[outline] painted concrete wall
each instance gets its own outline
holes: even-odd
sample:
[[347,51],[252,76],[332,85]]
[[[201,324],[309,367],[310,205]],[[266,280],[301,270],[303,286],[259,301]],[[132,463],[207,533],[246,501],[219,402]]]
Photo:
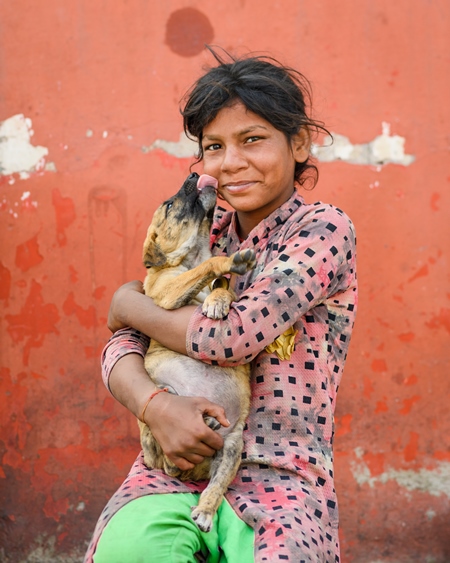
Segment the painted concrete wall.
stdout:
[[207,41],[238,52],[267,51],[303,71],[313,82],[315,113],[337,137],[333,149],[316,148],[320,164],[320,183],[306,199],[329,201],[345,209],[354,220],[359,239],[360,312],[337,408],[336,471],[344,562],[442,562],[450,560],[450,465],[449,376],[450,322],[448,245],[449,241],[449,42],[450,4],[445,0],[315,0],[230,0],[223,2],[176,0],[79,0],[35,2],[17,0],[0,4],[0,298],[1,302],[0,415],[0,561],[79,561],[103,505],[125,475],[138,449],[136,421],[106,393],[100,378],[99,354],[109,334],[105,326],[109,301],[115,288],[126,280],[144,277],[139,255],[147,224],[156,205],[177,187],[187,173],[192,147],[180,142],[179,98],[209,60],[201,46]]

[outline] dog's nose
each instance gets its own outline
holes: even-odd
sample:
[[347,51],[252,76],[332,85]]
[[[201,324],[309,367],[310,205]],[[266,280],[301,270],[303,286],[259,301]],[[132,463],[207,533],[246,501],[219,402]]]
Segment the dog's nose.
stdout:
[[199,176],[196,172],[192,173],[188,176],[187,180],[191,180],[198,179],[199,177]]

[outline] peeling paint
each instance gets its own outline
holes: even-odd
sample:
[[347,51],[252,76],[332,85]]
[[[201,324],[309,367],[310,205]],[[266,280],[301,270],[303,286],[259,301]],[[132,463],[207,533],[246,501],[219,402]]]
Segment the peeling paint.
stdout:
[[52,193],[52,201],[55,211],[57,238],[59,246],[65,246],[67,243],[67,237],[65,231],[76,219],[75,205],[72,199],[68,197],[62,197],[58,189],[54,189]]
[[45,162],[44,170],[50,172],[55,172],[57,171],[56,166],[54,162],[47,162],[46,164]]
[[40,348],[46,336],[51,333],[60,334],[56,326],[60,318],[58,310],[55,304],[51,303],[45,303],[42,294],[42,286],[32,278],[30,286],[30,291],[28,296],[23,304],[21,311],[17,314],[9,314],[5,315],[5,319],[8,325],[7,329],[13,343],[17,344],[25,341],[22,346],[23,356],[23,365],[27,366],[28,364],[31,348]]
[[86,309],[84,309],[75,302],[74,292],[70,292],[63,305],[63,309],[65,314],[69,316],[74,314],[77,318],[81,326],[87,328],[91,328],[97,325],[97,317],[95,308],[92,305]]
[[[336,133],[332,133],[333,139],[326,137],[323,146],[313,145],[311,152],[321,162],[343,161],[351,164],[380,166],[388,164],[399,164],[405,166],[410,165],[416,158],[412,155],[405,154],[404,149],[405,139],[399,135],[390,135],[390,125],[384,121],[382,124],[382,134],[374,138],[374,140],[367,143],[354,145],[350,142],[349,138]],[[375,185],[370,187],[379,187]]]
[[[40,163],[5,176],[4,149],[12,146],[12,138],[0,137],[0,213],[3,245],[0,261],[0,303],[3,307],[0,373],[1,412],[0,437],[0,563],[80,563],[104,504],[127,474],[140,448],[135,421],[102,385],[98,358],[109,337],[106,315],[111,296],[125,281],[146,275],[141,260],[141,241],[157,202],[168,198],[195,158],[197,143],[184,137],[177,110],[185,89],[214,59],[205,50],[189,59],[164,42],[170,14],[188,5],[205,11],[216,32],[239,56],[256,37],[258,51],[276,45],[276,53],[300,71],[313,68],[313,107],[318,118],[328,115],[332,131],[346,138],[347,153],[318,164],[324,174],[315,190],[302,194],[307,201],[323,200],[342,208],[355,222],[360,238],[360,298],[364,302],[347,365],[336,417],[336,484],[339,493],[341,559],[347,563],[449,563],[449,493],[436,496],[422,490],[430,488],[438,495],[450,462],[449,372],[450,298],[446,244],[450,175],[444,155],[448,147],[445,94],[450,77],[445,68],[450,2],[411,2],[405,17],[405,2],[376,3],[368,18],[367,2],[354,2],[351,10],[333,10],[333,2],[285,2],[289,10],[273,10],[278,3],[237,0],[226,14],[221,3],[169,2],[109,2],[106,22],[101,16],[105,2],[85,2],[75,15],[71,3],[17,1],[0,3],[2,68],[2,121],[23,113],[26,147],[46,146]],[[324,137],[314,138],[322,160]],[[362,150],[361,161],[352,162],[352,151]],[[356,446],[363,446],[360,459],[353,453]],[[320,19],[320,34],[310,24]],[[187,34],[176,39],[186,46]]]
[[142,152],[147,153],[157,149],[160,149],[172,156],[179,158],[190,158],[196,155],[198,147],[197,143],[188,138],[184,133],[181,133],[177,142],[169,141],[161,139],[157,139],[152,145],[142,147]]
[[0,262],[0,300],[5,300],[9,299],[10,295],[11,284],[12,278],[10,270],[7,268]]
[[24,211],[33,210],[38,207],[38,202],[31,199],[31,192],[24,192],[20,198],[20,203],[17,201],[11,201],[5,197],[0,201],[0,211],[4,210],[16,220],[19,216],[18,211]]
[[38,171],[43,169],[45,165],[45,158],[48,154],[48,148],[41,146],[33,146],[30,141],[31,137],[34,133],[32,129],[32,122],[22,114],[17,114],[0,123],[0,175],[7,176],[18,173],[21,179],[27,179],[30,173]]
[[426,516],[429,521],[433,520],[436,516],[436,512],[432,509],[428,509],[426,512]]
[[427,493],[433,496],[445,495],[450,499],[450,462],[438,462],[436,469],[429,469],[421,468],[417,471],[413,470],[396,470],[391,468],[376,476],[373,476],[368,466],[363,459],[364,451],[362,448],[355,448],[356,459],[350,462],[351,471],[357,483],[361,486],[367,484],[372,488],[377,484],[385,484],[389,481],[395,481],[399,486],[411,491],[417,491]]
[[85,549],[84,546],[70,554],[66,553],[64,554],[58,553],[58,540],[54,534],[49,536],[42,534],[35,538],[35,546],[25,559],[21,559],[20,563],[42,563],[51,561],[54,563],[80,563],[83,559]]
[[35,236],[21,244],[16,247],[16,256],[15,263],[18,268],[23,272],[25,272],[41,263],[44,259],[42,255],[39,250],[38,235]]

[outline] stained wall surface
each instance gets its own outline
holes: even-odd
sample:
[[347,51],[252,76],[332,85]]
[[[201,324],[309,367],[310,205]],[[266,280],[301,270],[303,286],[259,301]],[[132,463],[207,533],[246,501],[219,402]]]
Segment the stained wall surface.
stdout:
[[449,393],[450,305],[448,249],[449,237],[449,44],[450,4],[445,0],[315,0],[230,0],[226,2],[123,0],[87,0],[32,2],[18,0],[0,3],[0,299],[2,305],[0,375],[0,561],[80,561],[96,520],[105,502],[126,474],[139,448],[135,420],[103,389],[98,356],[109,335],[105,322],[111,296],[120,283],[145,276],[139,255],[147,224],[156,206],[178,186],[187,173],[193,148],[180,137],[179,99],[210,58],[202,46],[209,42],[237,52],[264,51],[301,70],[313,83],[315,117],[324,121],[337,139],[332,149],[317,148],[321,179],[314,191],[305,194],[306,199],[329,201],[347,211],[357,228],[360,304],[356,328],[338,402],[336,421],[336,479],[341,511],[341,538],[344,563],[450,561],[450,448]]

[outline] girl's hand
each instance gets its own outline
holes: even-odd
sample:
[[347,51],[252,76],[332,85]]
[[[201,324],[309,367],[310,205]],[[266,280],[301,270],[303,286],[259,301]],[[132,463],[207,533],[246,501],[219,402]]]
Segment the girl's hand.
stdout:
[[221,425],[226,427],[230,424],[226,417],[224,409],[202,397],[184,397],[167,393],[159,393],[151,401],[145,412],[145,420],[155,438],[163,450],[164,454],[181,470],[189,470],[203,461],[205,457],[212,457],[215,452],[223,447],[223,439],[219,434],[208,427],[203,420],[203,414],[215,417]]
[[123,285],[114,293],[109,310],[107,325],[110,331],[114,333],[118,330],[130,326],[127,320],[129,312],[133,306],[129,304],[130,300],[135,292],[142,294],[144,293],[142,282],[135,280]]

